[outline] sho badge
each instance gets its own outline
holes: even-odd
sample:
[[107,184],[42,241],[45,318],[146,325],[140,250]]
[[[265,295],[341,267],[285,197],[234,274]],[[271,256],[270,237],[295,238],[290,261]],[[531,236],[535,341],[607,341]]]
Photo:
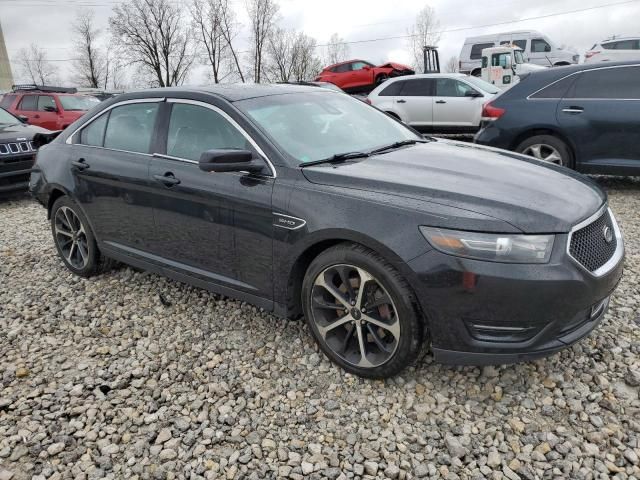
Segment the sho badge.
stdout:
[[608,226],[604,226],[603,231],[603,236],[606,242],[607,243],[611,243],[613,239],[613,234],[612,229]]
[[306,225],[306,221],[302,219],[295,217],[277,213],[273,213],[273,225],[279,227],[291,230],[296,230],[301,228]]

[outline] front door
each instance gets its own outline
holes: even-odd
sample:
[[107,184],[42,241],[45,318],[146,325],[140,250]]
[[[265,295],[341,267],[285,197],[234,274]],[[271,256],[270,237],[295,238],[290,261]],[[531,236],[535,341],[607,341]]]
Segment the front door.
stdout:
[[57,130],[58,128],[59,119],[60,115],[58,106],[54,97],[50,95],[38,95],[37,110],[36,116],[38,117],[38,125],[49,130]]
[[74,193],[90,222],[99,243],[108,249],[137,256],[150,250],[150,243],[155,234],[148,175],[151,145],[159,104],[154,102],[124,104],[108,110],[90,122],[79,132],[74,135],[74,144],[67,159],[71,165],[71,171],[75,182]]
[[433,100],[433,124],[434,128],[443,127],[466,127],[479,126],[479,114],[482,108],[482,103],[483,97],[466,96],[478,92],[466,83],[450,78],[438,78],[436,81],[436,91]]
[[162,152],[155,155],[151,162],[150,175],[153,184],[154,214],[158,234],[153,249],[163,259],[166,268],[221,286],[265,298],[272,298],[272,220],[271,197],[274,178],[265,161],[265,175],[252,175],[240,172],[208,173],[199,169],[198,160],[203,152],[213,149],[247,149],[259,154],[255,146],[224,112],[206,103],[172,100],[166,104],[168,119],[166,130],[162,135]]
[[569,136],[576,150],[578,170],[589,171],[600,164],[619,169],[621,174],[630,174],[629,170],[640,169],[640,81],[640,66],[601,68],[582,72],[565,97],[558,103],[557,116],[565,134]]

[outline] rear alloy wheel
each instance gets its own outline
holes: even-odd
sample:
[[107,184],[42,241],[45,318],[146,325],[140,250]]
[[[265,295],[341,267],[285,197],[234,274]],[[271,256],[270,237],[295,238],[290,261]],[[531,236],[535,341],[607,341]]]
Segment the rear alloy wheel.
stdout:
[[412,303],[413,296],[400,275],[375,254],[361,247],[344,245],[336,247],[325,252],[312,262],[303,286],[303,302],[308,324],[318,344],[328,357],[348,371],[364,377],[377,378],[387,377],[397,373],[415,360],[423,344],[423,326]]
[[562,166],[572,168],[572,156],[566,144],[558,138],[550,135],[538,135],[529,138],[522,142],[516,149],[517,152],[542,160]]
[[63,196],[56,200],[51,209],[51,227],[55,245],[59,255],[67,268],[79,276],[88,277],[108,270],[113,267],[113,262],[102,255],[99,250],[86,218],[77,205],[69,197]]

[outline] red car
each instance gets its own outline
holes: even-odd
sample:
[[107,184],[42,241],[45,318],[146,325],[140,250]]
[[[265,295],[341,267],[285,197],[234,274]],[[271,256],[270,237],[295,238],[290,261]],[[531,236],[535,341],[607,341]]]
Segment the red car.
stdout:
[[98,99],[90,96],[75,94],[75,89],[68,89],[53,87],[42,87],[30,86],[23,89],[15,87],[13,92],[4,95],[0,101],[1,107],[30,124],[51,130],[62,130],[79,118],[88,110],[99,103]]
[[361,60],[351,60],[344,62],[329,66],[323,69],[314,81],[330,82],[348,92],[365,91],[369,91],[390,77],[415,74],[414,70],[410,67],[396,63],[387,63],[380,66],[376,66],[368,62]]

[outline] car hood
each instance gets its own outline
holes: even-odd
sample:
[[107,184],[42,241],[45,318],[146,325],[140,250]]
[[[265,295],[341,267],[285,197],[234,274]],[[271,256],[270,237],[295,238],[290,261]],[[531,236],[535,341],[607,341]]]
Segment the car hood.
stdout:
[[388,62],[379,66],[379,67],[386,68],[393,68],[393,69],[402,71],[407,70],[413,71],[414,70],[410,67],[402,64],[392,62]]
[[14,141],[20,138],[25,139],[32,139],[35,134],[40,133],[49,133],[49,130],[40,127],[19,123],[15,124],[0,124],[0,141]]
[[606,195],[593,181],[570,170],[510,152],[458,142],[435,140],[427,143],[403,148],[350,163],[311,166],[303,169],[304,176],[312,183],[371,191],[430,202],[466,210],[505,221],[524,233],[563,233],[594,213],[606,200]]

